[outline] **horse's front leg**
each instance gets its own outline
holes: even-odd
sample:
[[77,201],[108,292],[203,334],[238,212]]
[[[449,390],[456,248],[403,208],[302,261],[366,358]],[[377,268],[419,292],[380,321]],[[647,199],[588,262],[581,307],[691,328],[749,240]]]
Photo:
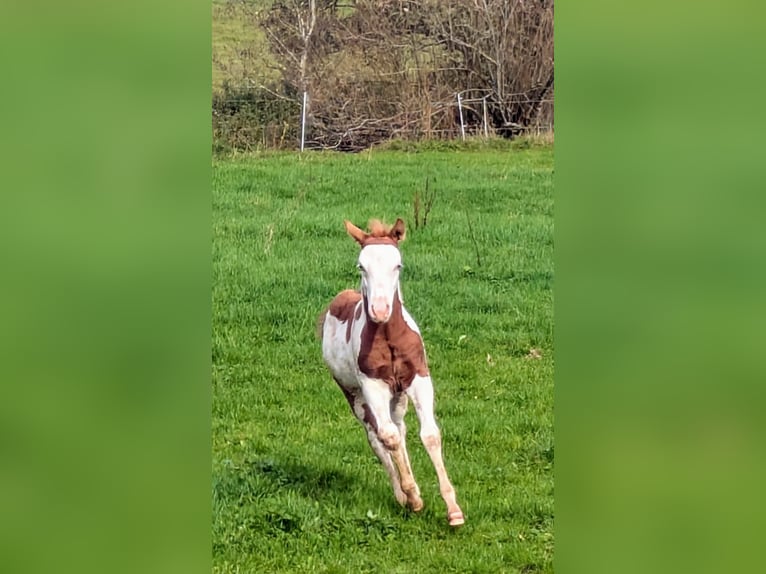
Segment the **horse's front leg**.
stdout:
[[376,422],[377,430],[377,437],[390,454],[398,471],[402,491],[405,493],[409,507],[416,512],[423,508],[423,503],[406,455],[406,448],[403,448],[403,438],[398,427],[392,420],[391,409],[393,394],[386,381],[364,377],[362,384],[362,391],[365,399]]
[[407,391],[408,395],[412,398],[420,424],[420,437],[431,459],[437,473],[441,495],[447,506],[448,519],[450,526],[458,526],[464,524],[464,515],[456,500],[456,494],[453,486],[449,478],[443,461],[442,450],[441,434],[435,420],[433,405],[434,401],[433,385],[430,376],[416,376]]
[[407,498],[401,487],[399,476],[390,454],[379,440],[377,434],[377,423],[368,404],[365,401],[360,388],[346,388],[336,378],[336,381],[343,392],[353,413],[365,429],[368,441],[373,451],[382,464],[390,479],[396,500],[401,506],[406,504]]

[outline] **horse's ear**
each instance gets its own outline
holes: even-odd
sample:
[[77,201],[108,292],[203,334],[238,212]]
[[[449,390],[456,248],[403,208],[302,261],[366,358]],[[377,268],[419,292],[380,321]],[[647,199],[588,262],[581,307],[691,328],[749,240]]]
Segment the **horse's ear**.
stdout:
[[349,221],[345,219],[344,223],[347,231],[350,236],[354,239],[361,245],[365,242],[369,235],[363,231]]
[[400,218],[398,218],[392,228],[389,234],[390,237],[397,242],[404,240],[406,234],[405,225],[404,221]]

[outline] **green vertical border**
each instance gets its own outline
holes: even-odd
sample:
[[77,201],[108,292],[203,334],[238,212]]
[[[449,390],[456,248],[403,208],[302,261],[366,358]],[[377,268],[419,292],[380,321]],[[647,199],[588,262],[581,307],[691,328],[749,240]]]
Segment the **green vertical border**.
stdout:
[[211,161],[210,97],[211,75],[210,3],[201,1],[160,3],[141,0],[128,3],[79,2],[11,3],[0,8],[0,58],[4,86],[0,100],[0,152],[3,168],[0,235],[2,259],[0,348],[5,382],[0,417],[4,445],[0,487],[3,519],[0,528],[0,570],[10,572],[210,572],[210,195]]
[[762,192],[765,161],[761,159],[764,91],[762,80],[749,72],[763,69],[766,56],[759,28],[764,8],[751,3],[620,3],[581,2],[558,4],[556,16],[556,566],[557,572],[700,572],[751,571],[759,563],[755,533],[763,530],[763,514],[754,511],[756,495],[766,473],[766,459],[762,454],[763,422],[753,405],[763,398],[764,365],[759,343],[766,313],[762,295],[766,282],[763,254]]

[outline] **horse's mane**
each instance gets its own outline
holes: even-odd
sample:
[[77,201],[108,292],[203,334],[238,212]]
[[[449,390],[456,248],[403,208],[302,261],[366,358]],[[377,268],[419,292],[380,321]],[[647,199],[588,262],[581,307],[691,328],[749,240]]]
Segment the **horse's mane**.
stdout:
[[388,225],[377,219],[371,219],[368,224],[369,234],[372,237],[388,237],[394,225]]

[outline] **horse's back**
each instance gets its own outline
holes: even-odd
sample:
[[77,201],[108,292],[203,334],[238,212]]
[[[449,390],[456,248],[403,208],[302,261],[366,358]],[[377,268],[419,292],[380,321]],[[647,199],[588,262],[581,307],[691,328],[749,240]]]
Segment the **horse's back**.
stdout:
[[362,298],[361,292],[355,290],[347,289],[339,293],[331,302],[327,310],[329,314],[335,317],[342,322],[350,321],[354,316],[357,305]]

